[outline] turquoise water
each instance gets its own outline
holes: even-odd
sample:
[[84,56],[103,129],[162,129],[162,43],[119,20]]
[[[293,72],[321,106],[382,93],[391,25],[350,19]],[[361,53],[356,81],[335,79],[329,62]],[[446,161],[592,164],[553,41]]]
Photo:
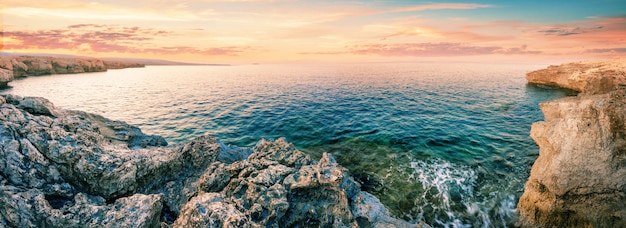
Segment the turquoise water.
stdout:
[[207,133],[218,137],[223,143],[240,146],[253,146],[259,139],[284,137],[300,149],[317,158],[324,151],[331,152],[363,185],[363,189],[375,194],[397,216],[413,221],[424,220],[435,227],[444,226],[512,226],[516,220],[515,207],[534,160],[538,155],[538,148],[529,136],[531,123],[544,119],[537,103],[566,96],[571,92],[527,85],[524,76],[526,72],[546,67],[538,65],[404,63],[364,64],[212,66],[154,66],[97,73],[32,77],[11,82],[12,88],[0,92],[28,96],[44,96],[60,107],[92,112],[140,126],[146,133],[163,135],[170,143],[177,143]]

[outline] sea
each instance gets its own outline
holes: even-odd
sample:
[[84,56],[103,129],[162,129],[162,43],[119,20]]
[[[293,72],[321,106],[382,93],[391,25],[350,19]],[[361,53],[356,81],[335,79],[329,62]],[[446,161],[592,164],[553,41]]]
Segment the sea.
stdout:
[[215,136],[226,145],[251,148],[261,139],[287,138],[296,148],[318,159],[323,152],[330,152],[362,185],[362,189],[376,195],[394,216],[413,222],[423,221],[435,227],[514,227],[519,215],[515,209],[539,149],[529,135],[531,123],[544,120],[538,103],[576,94],[571,91],[527,84],[524,76],[529,71],[545,68],[547,65],[518,64],[413,62],[406,63],[284,64],[216,66],[151,66],[94,73],[26,77],[9,82],[11,87],[0,91],[4,94],[45,97],[61,108],[86,111],[139,126],[145,133],[162,135],[172,146],[204,134]]

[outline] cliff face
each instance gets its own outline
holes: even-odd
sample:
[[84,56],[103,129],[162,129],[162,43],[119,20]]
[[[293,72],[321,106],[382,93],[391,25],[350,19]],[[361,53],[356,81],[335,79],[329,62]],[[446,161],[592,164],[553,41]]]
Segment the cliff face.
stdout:
[[138,68],[145,67],[145,64],[127,62],[111,61],[103,61],[104,65],[106,68],[107,69],[114,69],[133,68]]
[[[626,75],[624,66],[611,61],[606,63],[582,64],[578,63],[561,65],[564,69],[557,67],[530,73],[527,75],[543,75],[545,84],[554,85],[552,82],[560,79],[548,79],[546,72],[557,72],[555,78],[576,78],[576,82],[584,82],[562,87],[571,88],[577,87],[583,92],[576,97],[571,97],[539,104],[546,120],[532,125],[531,136],[540,147],[540,153],[531,170],[530,176],[518,205],[522,226],[567,227],[577,226],[610,227],[622,227],[626,226],[626,168],[626,89],[620,86],[622,80]],[[567,76],[565,72],[570,72],[574,75]],[[584,67],[574,70],[574,66]],[[579,72],[589,72],[584,75]]]
[[5,87],[6,87],[8,82],[12,81],[14,78],[13,72],[9,70],[0,68],[0,88]]
[[91,72],[102,72],[108,69],[118,69],[134,67],[143,67],[146,65],[135,63],[108,61],[103,61],[98,59],[88,58],[62,58],[50,57],[28,56],[0,56],[0,88],[6,87],[8,82],[12,81],[14,77],[34,76],[54,74],[69,74]]
[[30,76],[53,74],[84,73],[85,72],[99,72],[107,70],[102,60],[94,59],[63,58],[27,56],[12,57],[3,56],[5,57],[1,57],[0,68],[4,68],[13,71],[15,77]]
[[346,227],[365,226],[418,227],[391,217],[383,205],[373,196],[360,190],[360,185],[327,153],[318,161],[313,160],[283,140],[261,141],[252,150],[226,147],[210,136],[203,136],[180,145],[170,146],[161,137],[145,135],[137,128],[122,122],[83,112],[58,109],[45,99],[7,95],[0,95],[0,225],[11,227],[58,227],[91,226],[120,227],[157,227],[170,225],[174,227],[219,227],[223,226],[244,227],[266,227],[323,226]]
[[587,61],[563,64],[556,66],[549,66],[548,68],[531,72],[526,75],[526,79],[531,83],[561,87],[570,89],[588,94],[599,94],[608,92],[622,85],[626,85],[626,60],[621,60],[617,59],[610,61]]

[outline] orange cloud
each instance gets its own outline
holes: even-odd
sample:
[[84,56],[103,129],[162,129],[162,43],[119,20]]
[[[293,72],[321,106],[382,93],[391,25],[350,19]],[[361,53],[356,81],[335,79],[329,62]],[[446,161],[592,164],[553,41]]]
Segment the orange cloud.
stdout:
[[475,46],[458,43],[447,43],[408,43],[386,44],[371,44],[355,45],[347,47],[348,51],[332,52],[334,51],[318,52],[304,52],[299,54],[311,54],[324,55],[345,54],[368,55],[393,56],[415,56],[428,57],[451,56],[461,56],[484,55],[499,54],[512,55],[541,54],[541,51],[537,51],[527,50],[527,45],[522,45],[521,47],[509,48],[493,46]]
[[484,8],[488,8],[492,7],[491,5],[483,4],[477,4],[455,3],[430,3],[432,4],[427,4],[411,6],[395,8],[384,12],[409,12],[418,11],[431,10],[452,9],[471,9]]

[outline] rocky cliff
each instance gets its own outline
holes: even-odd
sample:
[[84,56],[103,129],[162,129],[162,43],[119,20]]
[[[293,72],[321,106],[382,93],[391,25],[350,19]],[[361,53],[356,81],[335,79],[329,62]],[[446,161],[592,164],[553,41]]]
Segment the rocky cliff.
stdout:
[[58,109],[45,99],[7,95],[0,95],[0,227],[214,227],[357,227],[422,227],[390,217],[385,207],[373,196],[363,191],[345,169],[339,166],[330,154],[324,154],[320,161],[315,161],[282,139],[271,141],[262,140],[251,150],[225,146],[214,138],[207,136],[200,137],[183,144],[167,146],[164,138],[144,134],[137,128],[122,122],[83,112]]
[[0,68],[0,88],[5,87],[6,87],[8,82],[12,81],[14,78],[13,72],[9,70]]
[[522,227],[626,227],[626,167],[626,88],[621,86],[626,74],[626,68],[622,61],[584,62],[565,64],[534,72],[529,73],[527,79],[531,82],[576,89],[582,92],[577,96],[539,104],[545,117],[543,122],[534,123],[531,130],[531,136],[540,147],[539,156],[533,165],[530,176],[518,205]]
[[103,61],[104,65],[106,68],[107,69],[115,69],[134,68],[138,68],[145,67],[145,65],[144,64],[128,62],[112,61]]
[[55,74],[67,74],[91,72],[100,72],[105,71],[108,69],[117,69],[133,67],[144,67],[144,64],[110,61],[104,61],[92,58],[62,58],[52,57],[30,56],[0,56],[0,88],[4,87],[15,77],[33,76]]
[[560,87],[570,89],[587,94],[600,94],[608,92],[622,85],[626,85],[626,60],[617,59],[609,61],[585,61],[563,64],[556,66],[549,66],[548,68],[531,72],[526,75],[526,79],[531,83]]

